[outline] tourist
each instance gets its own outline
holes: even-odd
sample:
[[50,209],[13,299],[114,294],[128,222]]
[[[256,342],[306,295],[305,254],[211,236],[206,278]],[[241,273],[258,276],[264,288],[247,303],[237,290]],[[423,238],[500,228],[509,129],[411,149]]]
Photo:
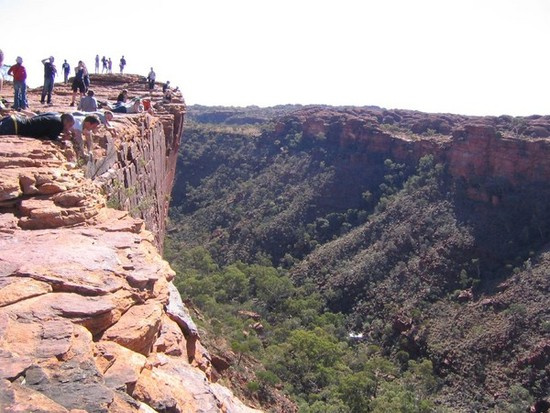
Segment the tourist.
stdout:
[[153,90],[155,85],[156,75],[152,67],[151,67],[150,71],[147,77],[147,79],[149,86],[149,90]]
[[83,97],[80,102],[79,107],[82,111],[87,112],[93,112],[98,110],[98,104],[96,99],[94,96],[95,92],[91,89],[87,91],[87,96]]
[[90,115],[96,116],[109,132],[114,136],[118,135],[115,128],[110,122],[114,119],[114,115],[111,110],[99,111],[92,112],[82,112],[76,111],[71,114],[76,117],[84,117]]
[[82,61],[78,61],[78,65],[75,69],[75,76],[73,80],[72,87],[73,94],[72,99],[70,106],[74,106],[77,92],[83,97],[86,91],[86,87],[84,83],[84,77],[87,73],[86,67]]
[[22,64],[23,60],[19,55],[16,59],[16,64],[10,67],[7,74],[13,76],[14,96],[14,101],[13,108],[16,110],[20,110],[28,108],[27,97],[27,90],[26,81],[27,75],[25,67]]
[[127,89],[123,89],[120,93],[117,98],[117,103],[122,102],[122,103],[126,103],[128,99],[128,91]]
[[54,57],[50,56],[49,58],[46,58],[41,61],[44,66],[44,83],[42,91],[40,103],[45,105],[45,99],[47,95],[47,104],[52,106],[52,94],[54,85],[55,77],[57,74],[57,70],[54,64]]
[[[95,132],[101,123],[97,116],[88,114],[87,116],[78,116],[72,115],[75,121],[73,129],[74,135],[74,142],[76,146],[77,153],[82,156],[82,155],[86,156],[92,153],[93,145],[93,132]],[[84,151],[84,143],[87,150],[88,151]]]
[[24,118],[13,115],[3,118],[0,122],[0,135],[15,135],[40,139],[51,140],[70,139],[75,122],[73,116],[69,114],[45,113],[28,118]]
[[102,71],[101,73],[107,72],[108,74],[108,62],[105,56],[103,56],[101,60],[102,62]]
[[120,74],[123,74],[124,69],[126,65],[126,60],[124,56],[125,55],[123,55],[120,60],[120,65],[119,63],[120,70]]
[[64,63],[62,64],[62,68],[64,76],[64,83],[67,85],[70,72],[70,66],[66,59],[65,61],[64,59]]

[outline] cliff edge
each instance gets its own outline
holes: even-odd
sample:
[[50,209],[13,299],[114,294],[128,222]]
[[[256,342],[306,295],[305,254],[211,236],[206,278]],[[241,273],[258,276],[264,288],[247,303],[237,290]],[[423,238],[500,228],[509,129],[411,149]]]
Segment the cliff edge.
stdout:
[[[164,224],[175,168],[185,109],[181,95],[171,104],[162,104],[159,91],[149,96],[156,112],[119,116],[113,123],[117,132],[115,137],[102,128],[94,138],[93,157],[85,160],[79,159],[71,145],[14,136],[2,136],[0,142],[0,411],[72,412],[255,412],[234,397],[228,389],[217,383],[208,352],[201,344],[198,330],[171,281],[175,274],[159,253],[164,234]],[[99,99],[114,100],[120,89],[125,88],[135,95],[145,95],[145,81],[137,76],[92,76],[92,85]],[[67,85],[56,85],[53,110],[69,111],[70,92]],[[31,108],[38,107],[38,91],[30,91]]]

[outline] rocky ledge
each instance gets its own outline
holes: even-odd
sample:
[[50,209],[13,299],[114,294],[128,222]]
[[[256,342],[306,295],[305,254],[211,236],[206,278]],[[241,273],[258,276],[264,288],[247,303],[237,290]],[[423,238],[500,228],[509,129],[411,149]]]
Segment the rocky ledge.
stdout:
[[[144,182],[143,176],[165,175],[147,182],[163,182],[166,190],[171,184],[173,151],[177,148],[174,123],[182,113],[169,115],[169,110],[158,111],[157,115],[143,114],[127,116],[116,120],[117,136],[110,144],[116,151],[101,179],[90,179],[90,164],[85,169],[70,146],[58,143],[18,137],[0,137],[0,412],[255,412],[233,396],[230,390],[215,382],[216,374],[207,351],[201,344],[198,330],[171,281],[175,274],[159,254],[158,247],[162,232],[148,216],[163,217],[164,197],[147,205],[142,212],[143,220],[121,209],[134,203],[128,193],[134,182]],[[93,151],[97,159],[105,160],[108,154],[108,139],[101,131]],[[114,191],[127,192],[126,204],[119,209],[108,207]],[[161,147],[165,157],[155,159],[148,147]],[[142,190],[157,191],[158,187],[145,185]],[[117,178],[122,181],[116,189]]]

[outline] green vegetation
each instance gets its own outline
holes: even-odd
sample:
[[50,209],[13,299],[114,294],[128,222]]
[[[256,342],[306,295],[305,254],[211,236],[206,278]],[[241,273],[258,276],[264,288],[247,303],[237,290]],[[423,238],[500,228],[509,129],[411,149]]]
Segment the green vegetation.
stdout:
[[[218,267],[204,248],[198,246],[188,251],[176,252],[173,245],[167,245],[167,254],[178,274],[176,284],[184,299],[191,299],[204,316],[201,327],[215,335],[225,337],[231,348],[238,358],[233,368],[239,369],[243,356],[262,361],[264,369],[257,371],[256,377],[247,384],[247,390],[260,399],[269,397],[270,388],[282,384],[286,393],[297,402],[302,412],[330,411],[347,412],[381,412],[388,408],[405,408],[397,411],[428,412],[434,406],[430,399],[439,386],[430,361],[422,360],[399,363],[350,339],[345,326],[343,315],[327,311],[320,295],[313,285],[294,286],[286,271],[266,266],[239,262],[225,267]],[[255,329],[252,320],[243,315],[242,310],[259,314],[262,329]]]
[[[500,200],[498,206],[469,199],[462,180],[453,180],[432,156],[396,160],[387,154],[363,148],[357,139],[340,140],[344,129],[341,112],[335,111],[323,117],[323,131],[305,128],[302,118],[285,106],[274,111],[283,116],[268,122],[269,117],[258,108],[235,111],[218,107],[211,113],[195,106],[180,153],[165,254],[177,273],[175,283],[182,294],[198,310],[202,337],[212,353],[234,354],[227,377],[241,374],[242,395],[259,401],[266,410],[277,411],[277,395],[282,392],[295,402],[301,412],[431,412],[458,411],[517,411],[550,389],[547,359],[527,362],[547,336],[550,313],[544,304],[550,268],[550,254],[541,249],[550,239],[550,191],[536,183],[512,190],[507,182],[497,177],[481,178],[472,184]],[[410,136],[413,125],[396,122],[370,132]],[[441,139],[442,129],[435,124],[419,127],[414,139]],[[495,388],[503,397],[495,402]]]

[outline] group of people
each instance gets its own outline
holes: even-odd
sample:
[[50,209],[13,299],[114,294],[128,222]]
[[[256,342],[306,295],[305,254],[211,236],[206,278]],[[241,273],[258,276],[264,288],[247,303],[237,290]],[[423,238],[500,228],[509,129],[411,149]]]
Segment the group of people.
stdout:
[[[27,80],[27,74],[26,69],[23,65],[23,61],[22,57],[18,56],[15,64],[8,69],[7,74],[13,77],[14,97],[13,108],[18,111],[27,109],[28,107],[26,78]],[[44,67],[44,80],[42,93],[40,103],[45,104],[52,105],[52,94],[56,77],[58,73],[54,57],[51,56],[42,60]],[[90,83],[88,69],[83,61],[79,61],[75,69],[75,73],[71,87],[73,92],[71,106],[75,106],[75,101],[78,94],[82,97],[86,96]],[[64,84],[68,83],[71,70],[70,64],[65,59],[61,67],[64,78]],[[103,66],[102,73],[112,73],[112,60],[104,56],[101,60]],[[126,65],[126,60],[123,55],[120,60],[120,73],[122,74]],[[95,73],[99,73],[99,67],[100,59],[98,54],[95,58]],[[0,67],[3,65],[4,56],[0,49]],[[0,75],[0,91],[2,91],[3,83],[3,79]]]
[[[94,66],[95,74],[100,74],[100,61],[102,66],[101,73],[112,74],[112,68],[113,62],[111,58],[107,58],[104,54],[100,60],[99,54],[96,54],[94,61]],[[123,54],[120,60],[119,65],[120,70],[120,74],[123,74],[124,69],[126,65],[126,60]]]
[[82,156],[90,156],[93,146],[92,135],[101,124],[99,117],[93,114],[73,114],[67,113],[61,114],[52,112],[48,112],[28,118],[15,115],[7,116],[0,120],[0,135],[16,135],[47,140],[61,141],[72,140],[76,147],[77,152]]
[[[72,99],[70,105],[75,106],[77,95],[81,97],[78,106],[79,111],[64,114],[53,112],[38,114],[28,111],[26,83],[27,74],[22,59],[19,55],[15,64],[10,67],[7,73],[13,77],[14,93],[14,101],[13,108],[25,115],[13,114],[0,120],[0,135],[16,135],[41,139],[58,140],[72,139],[80,153],[84,154],[84,145],[90,154],[92,149],[92,134],[102,123],[111,134],[116,135],[116,129],[109,123],[114,117],[113,113],[130,113],[153,112],[152,104],[150,99],[137,97],[129,98],[127,89],[122,90],[114,104],[103,102],[98,103],[94,91],[89,88],[90,84],[88,69],[83,61],[78,62],[72,84]],[[52,105],[52,94],[57,70],[54,57],[50,56],[41,60],[44,67],[44,85],[42,90],[40,103]],[[162,85],[164,103],[171,102],[173,93],[179,89],[170,88],[170,80]],[[149,91],[155,88],[156,75],[152,67],[147,77]],[[103,61],[104,69],[110,72],[110,59],[100,59],[96,54],[96,74],[99,70],[99,62]],[[65,59],[62,68],[65,83],[67,83],[70,70],[70,66]],[[123,55],[120,64],[120,70],[122,74],[126,63]],[[0,68],[4,60],[4,55],[0,49]],[[2,90],[2,79],[0,75],[0,93]]]

